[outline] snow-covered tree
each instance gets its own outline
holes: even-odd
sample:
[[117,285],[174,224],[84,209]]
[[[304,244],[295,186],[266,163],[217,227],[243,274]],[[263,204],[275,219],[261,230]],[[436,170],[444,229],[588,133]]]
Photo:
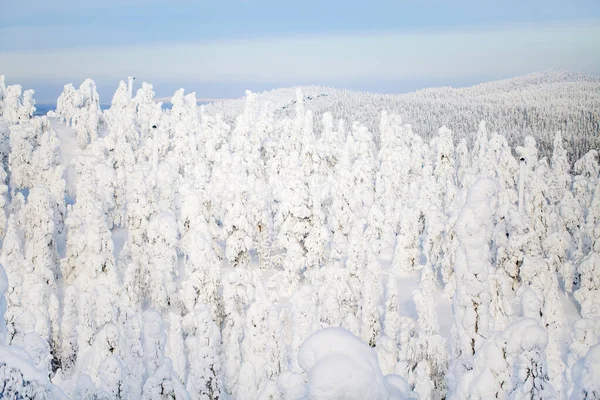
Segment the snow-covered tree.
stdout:
[[580,280],[580,287],[574,292],[574,296],[581,306],[581,315],[585,318],[600,318],[600,277],[598,273],[600,266],[600,254],[596,252],[593,252],[582,261],[578,267],[578,270],[581,275]]
[[491,240],[494,209],[497,205],[497,183],[489,179],[480,179],[469,190],[466,202],[461,211],[456,223],[456,231],[460,245],[457,251],[454,273],[456,277],[456,291],[453,298],[453,310],[455,317],[453,328],[453,337],[451,370],[452,376],[449,380],[450,390],[454,390],[462,373],[473,368],[473,357],[480,346],[491,334],[491,324],[489,310],[491,300],[488,280],[491,268],[489,243]]
[[247,272],[243,270],[235,270],[224,276],[223,290],[224,320],[222,330],[222,339],[224,352],[223,367],[224,387],[228,394],[236,394],[238,387],[240,369],[242,364],[242,356],[241,343],[243,336],[243,331],[245,316],[245,308],[251,301],[253,297],[253,291],[249,281]]
[[2,376],[2,396],[7,398],[55,399],[66,399],[65,394],[57,387],[50,383],[47,364],[50,359],[49,348],[47,342],[35,333],[28,334],[22,342],[9,346],[6,342],[6,327],[4,315],[7,309],[7,303],[5,299],[5,294],[8,288],[8,277],[0,264],[0,369],[0,376]]
[[546,332],[534,319],[518,319],[505,330],[496,334],[484,342],[475,355],[473,369],[463,374],[455,392],[450,393],[450,398],[462,399],[513,398],[523,398],[552,399],[556,398],[556,393],[548,381],[545,354],[545,349],[548,341]]
[[381,318],[379,314],[379,304],[381,304],[383,297],[383,290],[381,276],[381,267],[375,255],[368,251],[367,256],[367,263],[364,275],[364,284],[362,292],[362,299],[360,307],[360,338],[374,348],[380,335],[381,327]]
[[73,127],[77,134],[77,142],[80,148],[84,148],[88,144],[98,138],[101,118],[102,114],[95,82],[91,79],[87,79],[80,85],[79,89],[75,89],[72,84],[65,85],[64,89],[57,101],[57,107],[56,112],[60,119],[68,125]]
[[211,309],[200,303],[194,310],[186,315],[183,320],[183,326],[186,337],[185,346],[189,368],[186,380],[186,387],[191,399],[216,399],[222,396],[221,355],[221,339],[218,327],[213,321]]
[[319,329],[316,310],[317,297],[312,288],[308,286],[302,286],[291,296],[292,308],[292,318],[293,334],[290,352],[290,356],[292,364],[292,370],[300,371],[300,366],[297,362],[297,356],[301,345],[307,337]]
[[149,310],[144,312],[143,317],[143,331],[142,338],[144,357],[144,363],[146,368],[146,372],[148,377],[143,385],[142,398],[153,400],[157,400],[167,398],[187,399],[189,396],[184,386],[180,383],[173,370],[172,360],[165,356],[166,336],[163,321],[159,314],[155,311]]
[[[12,85],[5,88],[1,89],[2,93],[2,117],[11,124],[22,124],[28,122],[36,110],[35,106],[35,100],[33,99],[34,91],[31,89],[23,91],[20,85]],[[4,86],[4,80],[1,85]]]
[[60,274],[56,238],[56,222],[53,210],[54,200],[46,187],[40,186],[34,186],[30,191],[24,211],[24,254],[29,266],[26,270],[26,276],[23,282],[23,296],[22,301],[23,307],[33,316],[33,325],[31,330],[37,333],[49,343],[56,360],[58,350],[60,345],[59,316],[60,311],[58,301],[57,284]]

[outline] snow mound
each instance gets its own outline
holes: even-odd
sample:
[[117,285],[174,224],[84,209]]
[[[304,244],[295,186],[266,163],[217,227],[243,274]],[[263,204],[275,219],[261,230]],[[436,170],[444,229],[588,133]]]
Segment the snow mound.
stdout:
[[407,397],[401,391],[403,378],[396,376],[383,377],[375,351],[350,332],[342,328],[325,328],[309,336],[300,348],[298,359],[300,365],[308,376],[308,399],[403,399]]

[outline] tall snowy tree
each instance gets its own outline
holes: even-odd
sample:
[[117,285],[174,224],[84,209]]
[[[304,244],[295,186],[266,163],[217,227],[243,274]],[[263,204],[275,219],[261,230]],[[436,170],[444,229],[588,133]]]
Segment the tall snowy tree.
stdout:
[[461,211],[456,223],[456,231],[459,241],[454,272],[456,276],[456,291],[453,298],[453,309],[455,316],[453,327],[453,340],[449,384],[451,390],[455,390],[461,375],[465,372],[473,368],[473,357],[480,346],[491,335],[489,309],[491,300],[488,279],[491,267],[489,242],[491,241],[494,213],[497,202],[497,195],[498,187],[495,181],[488,179],[480,179],[469,190],[466,202]]

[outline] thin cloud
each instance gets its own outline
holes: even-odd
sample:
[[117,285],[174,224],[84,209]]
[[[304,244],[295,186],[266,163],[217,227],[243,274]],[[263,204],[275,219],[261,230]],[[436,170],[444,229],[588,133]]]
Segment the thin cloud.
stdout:
[[187,81],[210,82],[316,82],[333,84],[337,81],[385,81],[412,78],[418,79],[447,77],[456,78],[477,75],[514,75],[547,68],[567,68],[600,76],[600,23],[594,20],[569,23],[544,23],[533,25],[464,28],[432,32],[395,32],[267,38],[186,43],[162,43],[131,46],[111,46],[77,49],[0,53],[0,70],[13,81],[60,81],[82,79],[86,77],[103,80],[117,80],[132,74],[143,80],[159,82],[174,76]]

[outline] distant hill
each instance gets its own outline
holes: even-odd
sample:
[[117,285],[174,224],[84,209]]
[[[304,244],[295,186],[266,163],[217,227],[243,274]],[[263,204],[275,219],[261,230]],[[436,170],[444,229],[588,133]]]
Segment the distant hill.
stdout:
[[[555,131],[562,131],[571,160],[576,160],[591,148],[600,148],[600,78],[563,70],[550,70],[509,79],[489,82],[465,88],[442,87],[426,89],[407,94],[387,95],[313,86],[301,87],[305,107],[313,111],[318,122],[323,112],[329,111],[337,118],[342,118],[350,122],[357,121],[365,125],[377,136],[381,109],[400,115],[405,122],[412,124],[415,132],[428,140],[444,124],[454,131],[455,138],[466,137],[471,143],[480,120],[486,120],[490,129],[505,135],[512,147],[521,144],[525,136],[530,135],[536,138],[543,155],[549,155]],[[296,88],[282,88],[258,94],[258,100],[265,107],[273,108],[277,115],[293,115],[296,98]],[[222,113],[230,123],[239,114],[244,104],[243,99],[216,102],[205,106],[208,113]]]

